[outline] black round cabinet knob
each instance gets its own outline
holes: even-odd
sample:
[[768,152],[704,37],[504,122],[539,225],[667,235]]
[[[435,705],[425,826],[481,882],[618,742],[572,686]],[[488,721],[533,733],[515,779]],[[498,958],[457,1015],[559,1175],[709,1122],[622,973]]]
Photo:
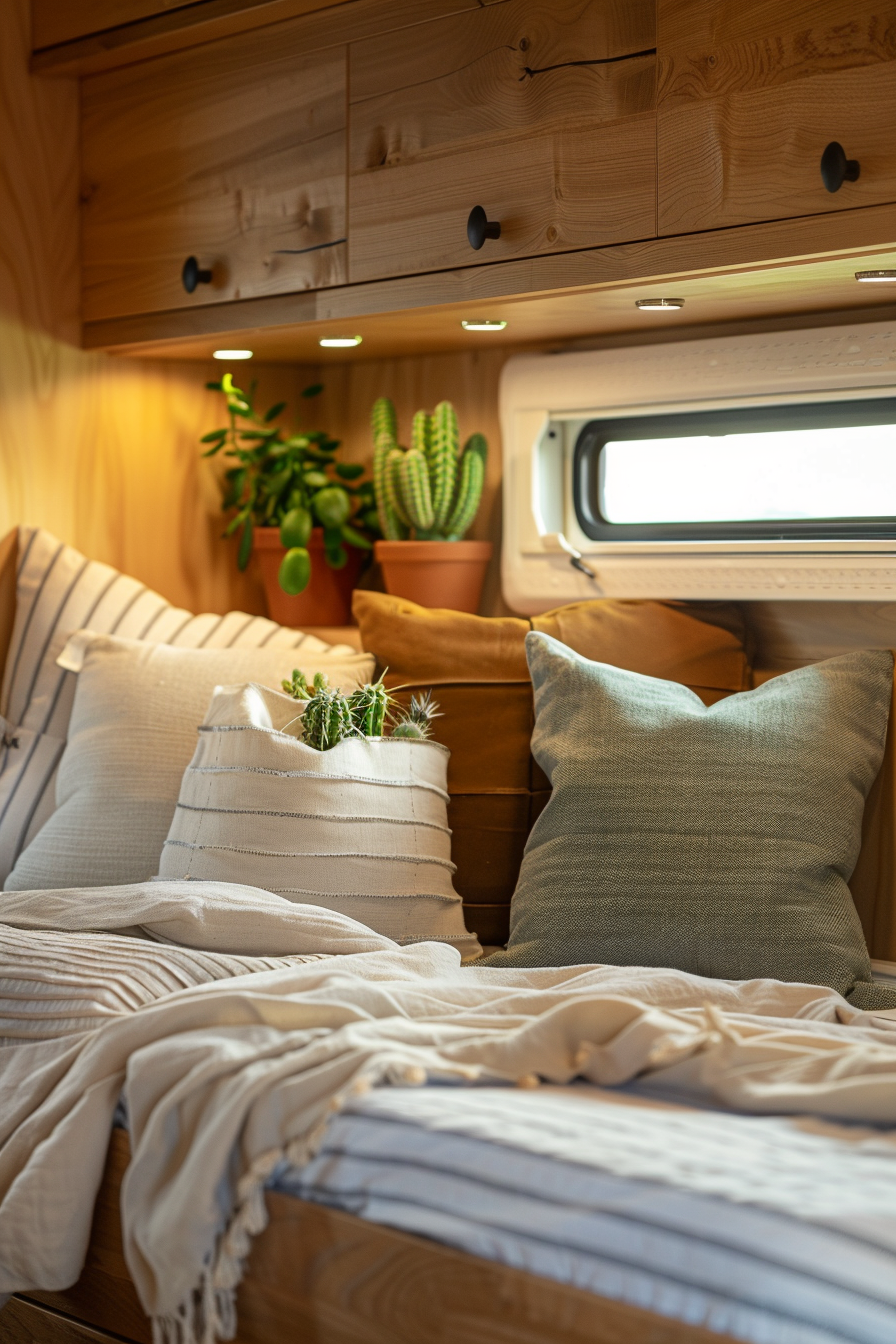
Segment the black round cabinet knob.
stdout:
[[488,220],[485,210],[480,206],[475,206],[470,213],[467,224],[467,236],[471,247],[475,250],[480,250],[487,239],[497,240],[501,237],[501,226],[500,222]]
[[212,270],[201,268],[195,256],[189,256],[184,263],[182,271],[182,284],[188,294],[192,294],[199,284],[209,284],[212,280]]
[[821,174],[824,185],[828,192],[833,193],[837,192],[845,181],[854,182],[860,177],[860,161],[848,159],[842,145],[835,141],[826,146],[821,159]]

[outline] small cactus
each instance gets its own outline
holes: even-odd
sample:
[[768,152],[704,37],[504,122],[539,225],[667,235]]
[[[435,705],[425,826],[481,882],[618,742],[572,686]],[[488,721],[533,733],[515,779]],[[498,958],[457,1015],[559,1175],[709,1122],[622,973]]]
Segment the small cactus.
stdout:
[[431,414],[421,409],[413,418],[410,450],[400,447],[397,437],[397,417],[391,400],[381,397],[374,405],[371,420],[374,437],[374,481],[378,512],[384,537],[389,540],[406,540],[411,533],[419,540],[460,540],[473,522],[481,502],[487,455],[487,442],[481,434],[472,435],[460,453],[457,415],[451,403],[443,400]]
[[385,723],[393,698],[386,689],[381,677],[376,683],[368,684],[350,694],[348,700],[353,722],[358,735],[364,737],[382,737],[384,733]]
[[[283,690],[293,698],[304,703],[304,711],[294,722],[301,722],[301,735],[305,744],[320,751],[330,750],[342,741],[351,738],[379,738],[385,735],[386,725],[397,702],[385,687],[382,675],[376,683],[365,685],[347,695],[329,685],[327,675],[317,672],[310,687],[305,674],[296,668],[291,678],[282,682]],[[412,695],[409,708],[401,712],[392,729],[392,736],[413,740],[425,740],[430,737],[432,720],[440,715],[431,690],[422,695]]]
[[428,740],[432,734],[432,720],[440,716],[437,703],[432,699],[432,691],[428,690],[424,695],[412,695],[409,707],[401,714],[392,730],[392,737],[411,740]]
[[302,720],[302,740],[309,746],[321,751],[329,750],[346,737],[357,735],[348,696],[338,690],[323,685],[307,702]]

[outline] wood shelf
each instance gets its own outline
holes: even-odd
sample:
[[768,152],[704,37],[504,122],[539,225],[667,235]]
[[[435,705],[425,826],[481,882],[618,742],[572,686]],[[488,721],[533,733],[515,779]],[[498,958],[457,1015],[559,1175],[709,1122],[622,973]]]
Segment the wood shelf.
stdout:
[[[173,358],[207,358],[218,346],[247,346],[264,360],[288,361],[329,358],[317,345],[322,335],[361,334],[364,344],[348,358],[377,358],[498,346],[542,346],[633,333],[667,333],[697,325],[862,310],[874,316],[896,301],[896,286],[857,284],[855,270],[896,267],[896,206],[874,206],[863,209],[499,263],[383,281],[85,323],[82,335],[85,348]],[[635,309],[635,299],[657,293],[686,299],[680,312],[645,314]],[[506,319],[508,326],[499,336],[469,334],[461,329],[461,320],[481,317]]]
[[[144,12],[160,6],[131,2],[125,12],[144,11],[143,16],[122,24],[90,32],[82,12],[89,6],[78,5],[79,16],[72,20],[72,0],[34,0],[34,39],[31,60],[31,73],[64,77],[93,74],[302,16],[311,15],[315,21],[308,31],[310,45],[321,46],[362,38],[504,0],[426,0],[426,13],[422,15],[419,0],[199,0],[155,13]],[[93,0],[90,11],[109,11],[109,0]],[[82,34],[66,38],[73,30]]]

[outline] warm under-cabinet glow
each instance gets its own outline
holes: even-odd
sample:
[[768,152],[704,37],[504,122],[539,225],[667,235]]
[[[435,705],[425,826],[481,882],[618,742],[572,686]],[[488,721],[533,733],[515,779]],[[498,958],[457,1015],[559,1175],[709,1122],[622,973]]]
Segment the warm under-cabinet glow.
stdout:
[[684,307],[684,299],[678,298],[650,298],[635,301],[635,306],[641,311],[677,311]]
[[855,272],[855,279],[860,282],[865,283],[896,283],[896,269],[883,269],[881,270],[875,270],[859,271]]
[[896,517],[896,427],[891,424],[642,440],[607,441],[600,457],[600,508],[605,521],[615,524],[690,523]]
[[358,346],[362,343],[362,336],[336,336],[334,337],[325,337],[320,339],[319,344],[322,348],[334,349],[351,348]]
[[213,352],[213,356],[216,360],[227,361],[241,361],[251,359],[254,352],[246,349],[221,349]]
[[491,320],[481,319],[479,320],[461,320],[461,326],[465,331],[476,332],[494,332],[503,331],[507,326],[506,320]]

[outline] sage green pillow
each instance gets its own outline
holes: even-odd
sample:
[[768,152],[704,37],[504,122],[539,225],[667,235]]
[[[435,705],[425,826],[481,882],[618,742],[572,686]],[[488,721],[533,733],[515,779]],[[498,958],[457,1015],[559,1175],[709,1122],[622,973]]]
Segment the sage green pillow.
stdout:
[[530,632],[525,642],[536,700],[532,753],[551,780],[552,795],[529,838],[512,904],[509,948],[487,959],[494,966],[549,966],[591,963],[669,967],[723,979],[771,978],[824,985],[853,996],[857,1006],[896,1006],[892,993],[874,986],[862,928],[847,885],[859,853],[864,802],[881,764],[893,683],[893,656],[887,651],[855,652],[782,675],[749,692],[734,695],[708,708],[686,687],[588,660],[549,636]]

